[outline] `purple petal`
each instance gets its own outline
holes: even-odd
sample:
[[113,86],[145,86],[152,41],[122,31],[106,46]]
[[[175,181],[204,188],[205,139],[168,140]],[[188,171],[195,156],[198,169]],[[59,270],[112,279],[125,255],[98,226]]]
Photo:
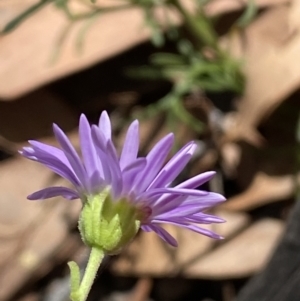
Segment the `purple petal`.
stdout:
[[156,214],[154,218],[155,220],[162,219],[168,219],[169,217],[173,219],[173,218],[182,217],[193,216],[193,214],[195,214],[199,212],[199,208],[198,208],[195,206],[190,206],[186,205],[188,206],[179,206],[170,210],[166,211],[166,210],[160,214]]
[[106,139],[107,140],[111,140],[112,134],[111,124],[110,119],[106,111],[103,111],[100,117],[99,122],[99,127],[103,134]]
[[[165,198],[173,197],[179,195],[196,196],[200,197],[199,196],[203,197],[207,196],[211,193],[209,192],[200,190],[192,189],[177,188],[178,186],[177,187],[167,188],[157,188],[143,193],[138,196],[138,199],[147,199],[148,203],[154,200],[157,201],[164,201]],[[157,200],[157,195],[158,195],[162,196]]]
[[77,199],[80,198],[79,194],[74,190],[70,189],[66,187],[50,187],[43,189],[36,192],[32,194],[27,197],[30,200],[41,200],[59,196],[61,196],[69,200]]
[[191,142],[187,144],[173,156],[171,160],[165,165],[161,171],[150,185],[147,190],[159,187],[163,187],[172,182],[179,174],[184,168],[191,158],[193,154],[197,147],[197,145],[193,142]]
[[139,146],[139,124],[137,120],[136,120],[131,123],[131,124],[128,129],[124,143],[122,151],[120,158],[120,165],[122,170],[128,165],[132,163],[137,157]]
[[34,161],[38,161],[37,156],[36,158],[35,153],[32,147],[23,147],[22,150],[20,150],[18,151],[20,155],[21,155],[26,158]]
[[199,226],[194,225],[181,223],[169,221],[170,220],[153,220],[150,222],[155,223],[159,223],[159,224],[163,223],[170,224],[181,227],[186,228],[193,231],[203,235],[207,236],[211,238],[218,239],[223,239],[223,237],[210,230],[198,227]]
[[103,170],[104,179],[106,183],[106,184],[110,185],[112,181],[112,176],[111,172],[110,163],[111,160],[108,154],[106,146],[106,142],[104,141],[105,137],[104,137],[102,132],[97,127],[93,126],[92,129],[92,137],[99,157],[100,157]]
[[93,193],[97,193],[101,191],[105,188],[106,184],[104,180],[104,179],[100,178],[98,173],[94,173],[96,174],[91,175],[89,179],[90,183],[91,191]]
[[97,127],[93,126],[92,129],[92,137],[95,145],[98,150],[98,154],[101,160],[104,176],[105,182],[112,185],[113,191],[115,197],[119,196],[122,190],[122,174],[120,168],[119,161],[117,157],[116,150],[111,140],[104,141],[106,139],[101,131]]
[[227,221],[222,218],[212,215],[201,212],[198,212],[198,213],[191,215],[186,219],[193,223],[202,223],[206,224],[215,223],[223,223]]
[[134,184],[134,181],[137,176],[145,167],[147,162],[145,158],[139,158],[137,159],[129,165],[127,165],[125,169],[122,171],[123,183],[123,189],[122,193],[124,194],[129,193],[131,189]]
[[88,177],[81,161],[77,153],[67,137],[63,131],[55,124],[53,126],[53,130],[56,137],[56,138],[60,144],[69,162],[78,178],[86,190],[89,191],[90,189],[88,181]]
[[210,172],[205,172],[201,174],[187,180],[176,186],[176,188],[186,188],[193,189],[198,187],[212,179],[215,174],[215,172],[213,171],[208,171]]
[[153,216],[161,216],[165,214],[166,216],[170,215],[169,211],[175,210],[184,206],[189,206],[195,208],[195,213],[200,212],[208,208],[210,208],[221,202],[226,199],[221,195],[216,193],[209,192],[204,196],[187,196],[175,197],[171,195],[164,196],[156,201],[155,203],[151,204]]
[[166,211],[168,210],[163,210],[161,214],[156,213],[156,215],[155,216],[153,212],[152,218],[156,220],[165,220],[169,219],[173,220],[178,218],[182,218],[186,221],[190,223],[206,223],[204,224],[211,223],[219,223],[224,222],[224,219],[211,215],[201,212],[201,208],[198,207],[200,206],[190,205],[181,205],[176,208]]
[[70,181],[75,187],[79,187],[81,186],[78,179],[74,173],[69,163],[65,164],[63,159],[62,161],[60,157],[56,156],[56,153],[47,153],[48,150],[45,148],[47,150],[40,149],[36,146],[33,146],[33,148],[25,147],[22,152],[20,152],[23,156],[27,158],[45,165],[46,166],[54,172],[64,178]]
[[92,126],[92,137],[94,144],[96,143],[99,149],[100,149],[104,152],[106,152],[106,148],[107,142],[105,137],[103,133],[97,126],[93,125]]
[[124,168],[124,170],[122,170],[122,173],[130,172],[131,170],[135,170],[136,168],[140,169],[142,165],[143,166],[146,167],[147,162],[146,158],[142,157],[141,157],[139,158],[138,158]]
[[117,198],[119,197],[121,193],[123,188],[122,175],[119,163],[117,158],[115,154],[115,149],[111,141],[109,139],[107,146],[107,153],[109,160],[109,166],[111,174],[111,178],[112,192],[114,197]]
[[146,225],[141,225],[141,229],[145,232],[152,232],[153,231],[151,227],[150,226],[145,224]]
[[167,202],[161,203],[159,203],[159,200],[152,203],[146,203],[151,207],[152,211],[152,217],[155,218],[160,215],[166,213],[168,213],[168,211],[178,207],[182,205],[182,203],[189,197],[185,195],[180,195],[176,196],[172,195],[169,195]]
[[146,189],[156,176],[161,168],[166,158],[170,151],[173,144],[174,138],[174,134],[169,134],[159,141],[150,152],[147,156],[147,164],[145,168],[141,174],[140,173],[139,179],[133,189],[138,193],[143,191]]
[[79,132],[80,140],[82,155],[88,175],[90,178],[93,174],[93,177],[94,181],[97,181],[97,177],[100,184],[101,180],[101,176],[103,176],[103,171],[97,155],[91,135],[91,129],[88,121],[84,114],[83,113],[80,117]]
[[46,153],[55,157],[60,161],[71,169],[72,169],[63,151],[59,149],[56,147],[39,142],[40,141],[29,140],[28,142],[32,145],[34,149],[38,149]]
[[178,225],[180,226],[188,229],[198,233],[209,237],[215,239],[223,239],[223,237],[210,230],[196,226],[197,225]]
[[106,150],[111,158],[113,159],[118,166],[120,166],[119,161],[117,154],[116,148],[115,147],[112,141],[110,140],[107,141]]
[[147,232],[153,231],[154,232],[158,235],[166,242],[172,246],[177,248],[178,244],[175,238],[170,235],[166,230],[161,227],[157,225],[152,224],[150,225],[143,225],[141,226],[142,230],[146,231]]

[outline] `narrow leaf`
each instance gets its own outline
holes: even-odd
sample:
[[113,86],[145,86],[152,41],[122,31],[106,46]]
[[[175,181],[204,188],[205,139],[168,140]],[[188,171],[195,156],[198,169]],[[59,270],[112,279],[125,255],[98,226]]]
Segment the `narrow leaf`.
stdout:
[[42,8],[47,4],[53,1],[54,0],[41,0],[41,1],[33,5],[19,15],[8,23],[3,29],[1,32],[2,34],[6,34],[12,31],[13,30],[23,22],[27,18],[38,11]]

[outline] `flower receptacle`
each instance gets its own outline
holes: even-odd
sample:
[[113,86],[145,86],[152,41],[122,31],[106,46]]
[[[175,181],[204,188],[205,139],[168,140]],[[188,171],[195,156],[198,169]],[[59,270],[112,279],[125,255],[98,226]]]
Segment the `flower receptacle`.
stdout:
[[86,201],[84,202],[79,221],[79,228],[82,239],[88,247],[101,249],[106,254],[116,254],[134,238],[138,231],[140,226],[139,214],[137,209],[125,199],[121,199],[117,201],[113,201],[109,189],[105,189],[100,193],[87,197]]

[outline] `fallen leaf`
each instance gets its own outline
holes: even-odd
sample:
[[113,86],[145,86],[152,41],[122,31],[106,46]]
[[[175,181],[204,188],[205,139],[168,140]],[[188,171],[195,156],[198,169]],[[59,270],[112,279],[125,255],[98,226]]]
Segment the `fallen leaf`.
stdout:
[[300,186],[300,174],[297,178],[292,175],[280,175],[282,176],[269,175],[262,172],[258,172],[255,176],[251,184],[246,190],[239,194],[235,196],[228,199],[226,203],[220,205],[220,209],[221,208],[232,211],[247,211],[264,205],[272,202],[279,201],[292,197],[295,193],[298,184]]
[[[244,39],[237,35],[235,41],[231,40],[231,49],[245,61],[244,70],[247,80],[246,89],[244,95],[238,102],[236,115],[230,116],[231,120],[231,127],[227,128],[226,137],[229,141],[242,139],[256,145],[261,145],[261,137],[257,130],[257,126],[264,120],[292,93],[300,86],[300,69],[296,63],[299,59],[300,47],[300,32],[291,36],[289,32],[289,28],[288,17],[291,9],[285,6],[281,6],[269,10],[258,17],[245,31],[245,35]],[[246,38],[247,44],[243,45]]]
[[185,274],[189,277],[194,277],[208,279],[220,280],[224,279],[241,278],[248,277],[262,270],[269,259],[284,230],[284,222],[274,219],[269,218],[258,221],[244,231],[215,250],[209,253],[200,260],[196,262],[188,268]]

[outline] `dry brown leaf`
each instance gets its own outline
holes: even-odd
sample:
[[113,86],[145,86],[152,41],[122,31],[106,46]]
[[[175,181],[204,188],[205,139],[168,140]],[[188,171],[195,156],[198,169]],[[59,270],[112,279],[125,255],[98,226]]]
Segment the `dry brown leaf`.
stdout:
[[[288,18],[290,11],[289,7],[282,6],[268,11],[262,15],[245,30],[245,36],[242,40],[238,35],[231,46],[238,56],[242,56],[245,62],[244,68],[247,80],[247,84],[245,94],[239,102],[236,114],[229,124],[233,125],[227,130],[227,139],[232,140],[243,139],[257,145],[261,144],[261,137],[256,130],[261,121],[265,119],[294,91],[300,86],[300,68],[296,62],[299,60],[300,46],[300,31],[292,36],[290,35]],[[246,38],[247,44],[243,44]]]
[[221,148],[222,162],[222,169],[228,178],[234,178],[236,175],[238,166],[240,163],[242,150],[240,146],[239,145],[235,143],[229,142],[230,143],[225,143]]
[[291,3],[289,14],[289,20],[288,18],[289,24],[289,28],[291,35],[292,33],[296,33],[299,31],[300,27],[300,1],[298,0],[292,0]]
[[14,18],[25,10],[30,6],[36,3],[36,1],[34,0],[1,0],[0,5],[0,11],[1,15],[0,20],[0,29],[2,30],[6,24]]
[[223,235],[229,230],[224,229],[224,225],[235,230],[229,234],[225,235],[226,239],[223,244],[215,245],[212,240],[184,230],[168,226],[167,230],[171,232],[178,240],[180,248],[174,249],[167,246],[153,233],[144,233],[137,239],[132,244],[118,259],[113,266],[113,271],[120,275],[132,275],[136,276],[145,275],[149,275],[159,277],[170,276],[179,272],[189,278],[220,279],[247,277],[261,270],[266,263],[279,238],[281,235],[284,227],[283,222],[273,219],[265,219],[255,223],[244,230],[243,229],[246,225],[245,220],[237,227],[232,224],[233,220],[228,215],[226,224],[222,224],[217,230],[223,229]]
[[209,253],[200,260],[196,262],[187,269],[186,275],[190,277],[199,277],[207,279],[223,279],[247,277],[261,270],[265,265],[269,259],[271,254],[283,232],[284,228],[284,223],[281,221],[273,219],[263,219],[253,224],[240,234],[213,251]]
[[[74,238],[69,236],[69,225],[73,226],[79,212],[80,202],[65,202],[58,198],[46,202],[48,203],[32,202],[25,199],[27,195],[37,190],[53,185],[67,185],[62,179],[58,181],[51,171],[39,164],[30,161],[18,155],[0,162],[0,266],[0,300],[6,300],[23,286],[27,281],[41,275],[45,275],[56,261],[66,260],[72,250],[66,251],[65,245],[74,245]],[[7,139],[16,141],[14,148],[18,145],[19,149],[26,139],[52,134],[52,124],[54,120],[68,131],[77,125],[77,119],[72,111],[58,99],[41,89],[38,93],[33,93],[24,97],[16,102],[6,103],[0,102],[0,134]],[[44,140],[48,143],[56,144],[52,136]],[[56,258],[57,252],[63,252]]]
[[[0,38],[0,97],[4,100],[13,99],[40,86],[63,76],[90,66],[119,53],[149,38],[150,34],[143,24],[143,14],[137,9],[130,9],[108,14],[102,15],[89,30],[84,41],[84,50],[82,54],[77,53],[75,47],[75,41],[78,31],[83,24],[77,24],[70,33],[63,46],[57,62],[53,64],[51,61],[59,36],[68,23],[65,16],[54,7],[50,5],[32,16],[11,34]],[[6,0],[0,7],[0,12],[3,17],[0,25],[4,25],[11,17],[16,15],[32,2],[32,0],[11,2]],[[208,14],[217,14],[238,9],[244,6],[243,2],[231,0],[227,1],[213,1],[207,7]],[[276,5],[289,2],[285,0],[259,0],[256,5],[263,6]]]
[[143,301],[148,300],[148,298],[151,292],[151,290],[153,286],[153,279],[149,278],[140,278],[135,285],[135,286],[131,294],[130,295],[130,299],[128,297],[128,301],[130,300],[132,301]]
[[143,20],[141,12],[137,9],[130,9],[102,15],[89,30],[84,41],[84,50],[81,55],[76,51],[75,42],[78,31],[83,24],[76,24],[65,41],[57,63],[51,63],[60,33],[66,27],[68,22],[64,14],[60,12],[52,5],[49,5],[32,16],[12,33],[1,37],[0,42],[0,97],[4,99],[11,99],[19,96],[45,83],[72,72],[91,66],[97,62],[108,58],[144,40],[150,36],[146,28],[142,28]]
[[53,263],[48,260],[53,259],[58,250],[63,247],[64,243],[69,243],[67,236],[69,232],[69,225],[67,221],[74,221],[74,217],[78,215],[80,202],[74,202],[71,204],[58,198],[51,200],[46,203],[32,202],[26,200],[26,195],[44,187],[51,185],[59,185],[63,184],[53,179],[52,173],[41,165],[35,164],[23,158],[19,157],[3,161],[0,165],[0,232],[0,267],[0,300],[6,300],[23,286],[30,278],[34,278],[38,270],[43,269],[44,271],[49,269]]
[[[253,209],[272,202],[279,201],[292,197],[295,193],[297,186],[296,176],[290,175],[282,175],[280,176],[268,175],[262,172],[258,172],[255,176],[252,182],[248,188],[243,192],[233,197],[228,199],[228,201],[219,207],[232,211],[244,211]],[[300,183],[300,174],[298,177],[298,186]]]

